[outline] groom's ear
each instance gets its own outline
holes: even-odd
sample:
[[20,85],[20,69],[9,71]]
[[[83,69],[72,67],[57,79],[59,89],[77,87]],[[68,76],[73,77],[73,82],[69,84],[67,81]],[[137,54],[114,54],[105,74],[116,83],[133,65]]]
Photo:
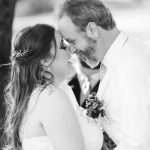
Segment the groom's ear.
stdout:
[[86,30],[87,36],[93,39],[97,39],[98,37],[98,29],[96,23],[92,22],[89,22],[86,27]]

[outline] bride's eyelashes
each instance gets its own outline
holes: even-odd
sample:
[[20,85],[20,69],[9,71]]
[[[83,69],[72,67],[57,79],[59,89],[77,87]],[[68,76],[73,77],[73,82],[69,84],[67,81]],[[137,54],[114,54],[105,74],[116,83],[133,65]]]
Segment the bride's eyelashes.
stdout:
[[64,43],[63,39],[62,38],[60,45],[60,49],[66,50],[67,48],[67,47]]

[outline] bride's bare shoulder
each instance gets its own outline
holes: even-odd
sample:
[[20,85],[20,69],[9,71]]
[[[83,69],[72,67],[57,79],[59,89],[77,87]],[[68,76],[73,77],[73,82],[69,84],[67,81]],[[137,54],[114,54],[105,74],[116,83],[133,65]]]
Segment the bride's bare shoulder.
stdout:
[[55,86],[49,86],[43,89],[42,90],[39,95],[38,100],[39,98],[38,103],[38,104],[41,109],[44,108],[45,108],[45,111],[47,107],[48,108],[55,109],[57,106],[57,108],[61,107],[60,110],[62,107],[66,107],[70,105],[71,105],[70,102],[68,95],[59,87]]
[[60,98],[67,97],[67,94],[62,90],[63,89],[58,86],[50,85],[47,86],[47,87],[39,89],[39,99],[43,99],[43,98],[47,100],[55,98],[59,98],[62,97]]

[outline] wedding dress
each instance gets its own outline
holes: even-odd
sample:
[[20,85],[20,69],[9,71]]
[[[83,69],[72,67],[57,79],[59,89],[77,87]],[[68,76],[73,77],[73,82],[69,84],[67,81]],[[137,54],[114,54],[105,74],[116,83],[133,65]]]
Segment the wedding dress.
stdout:
[[[64,90],[69,97],[72,104],[72,106],[78,118],[82,133],[85,146],[85,150],[101,150],[102,145],[103,141],[103,135],[101,130],[101,126],[100,122],[98,122],[91,118],[87,117],[85,111],[80,107],[79,106],[77,102],[73,92],[71,88],[66,84],[68,83],[64,83],[60,85],[60,87],[63,91]],[[24,131],[24,137],[22,141],[22,144],[23,150],[54,150],[53,145],[50,140],[47,136],[34,137],[30,138],[25,138],[26,130],[28,123],[29,118],[33,110],[35,105],[33,105],[32,109],[29,110],[31,110],[27,117],[27,118]],[[31,97],[34,98],[34,95],[37,100],[37,94],[35,94]],[[54,90],[53,92],[55,92]]]

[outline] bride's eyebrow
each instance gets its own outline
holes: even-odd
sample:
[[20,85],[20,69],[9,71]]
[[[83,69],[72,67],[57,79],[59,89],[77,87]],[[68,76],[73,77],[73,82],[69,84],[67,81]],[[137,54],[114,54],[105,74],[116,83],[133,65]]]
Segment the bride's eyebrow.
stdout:
[[62,39],[64,39],[63,35],[59,32],[60,35]]
[[63,37],[61,33],[60,34],[60,35],[63,40]]

